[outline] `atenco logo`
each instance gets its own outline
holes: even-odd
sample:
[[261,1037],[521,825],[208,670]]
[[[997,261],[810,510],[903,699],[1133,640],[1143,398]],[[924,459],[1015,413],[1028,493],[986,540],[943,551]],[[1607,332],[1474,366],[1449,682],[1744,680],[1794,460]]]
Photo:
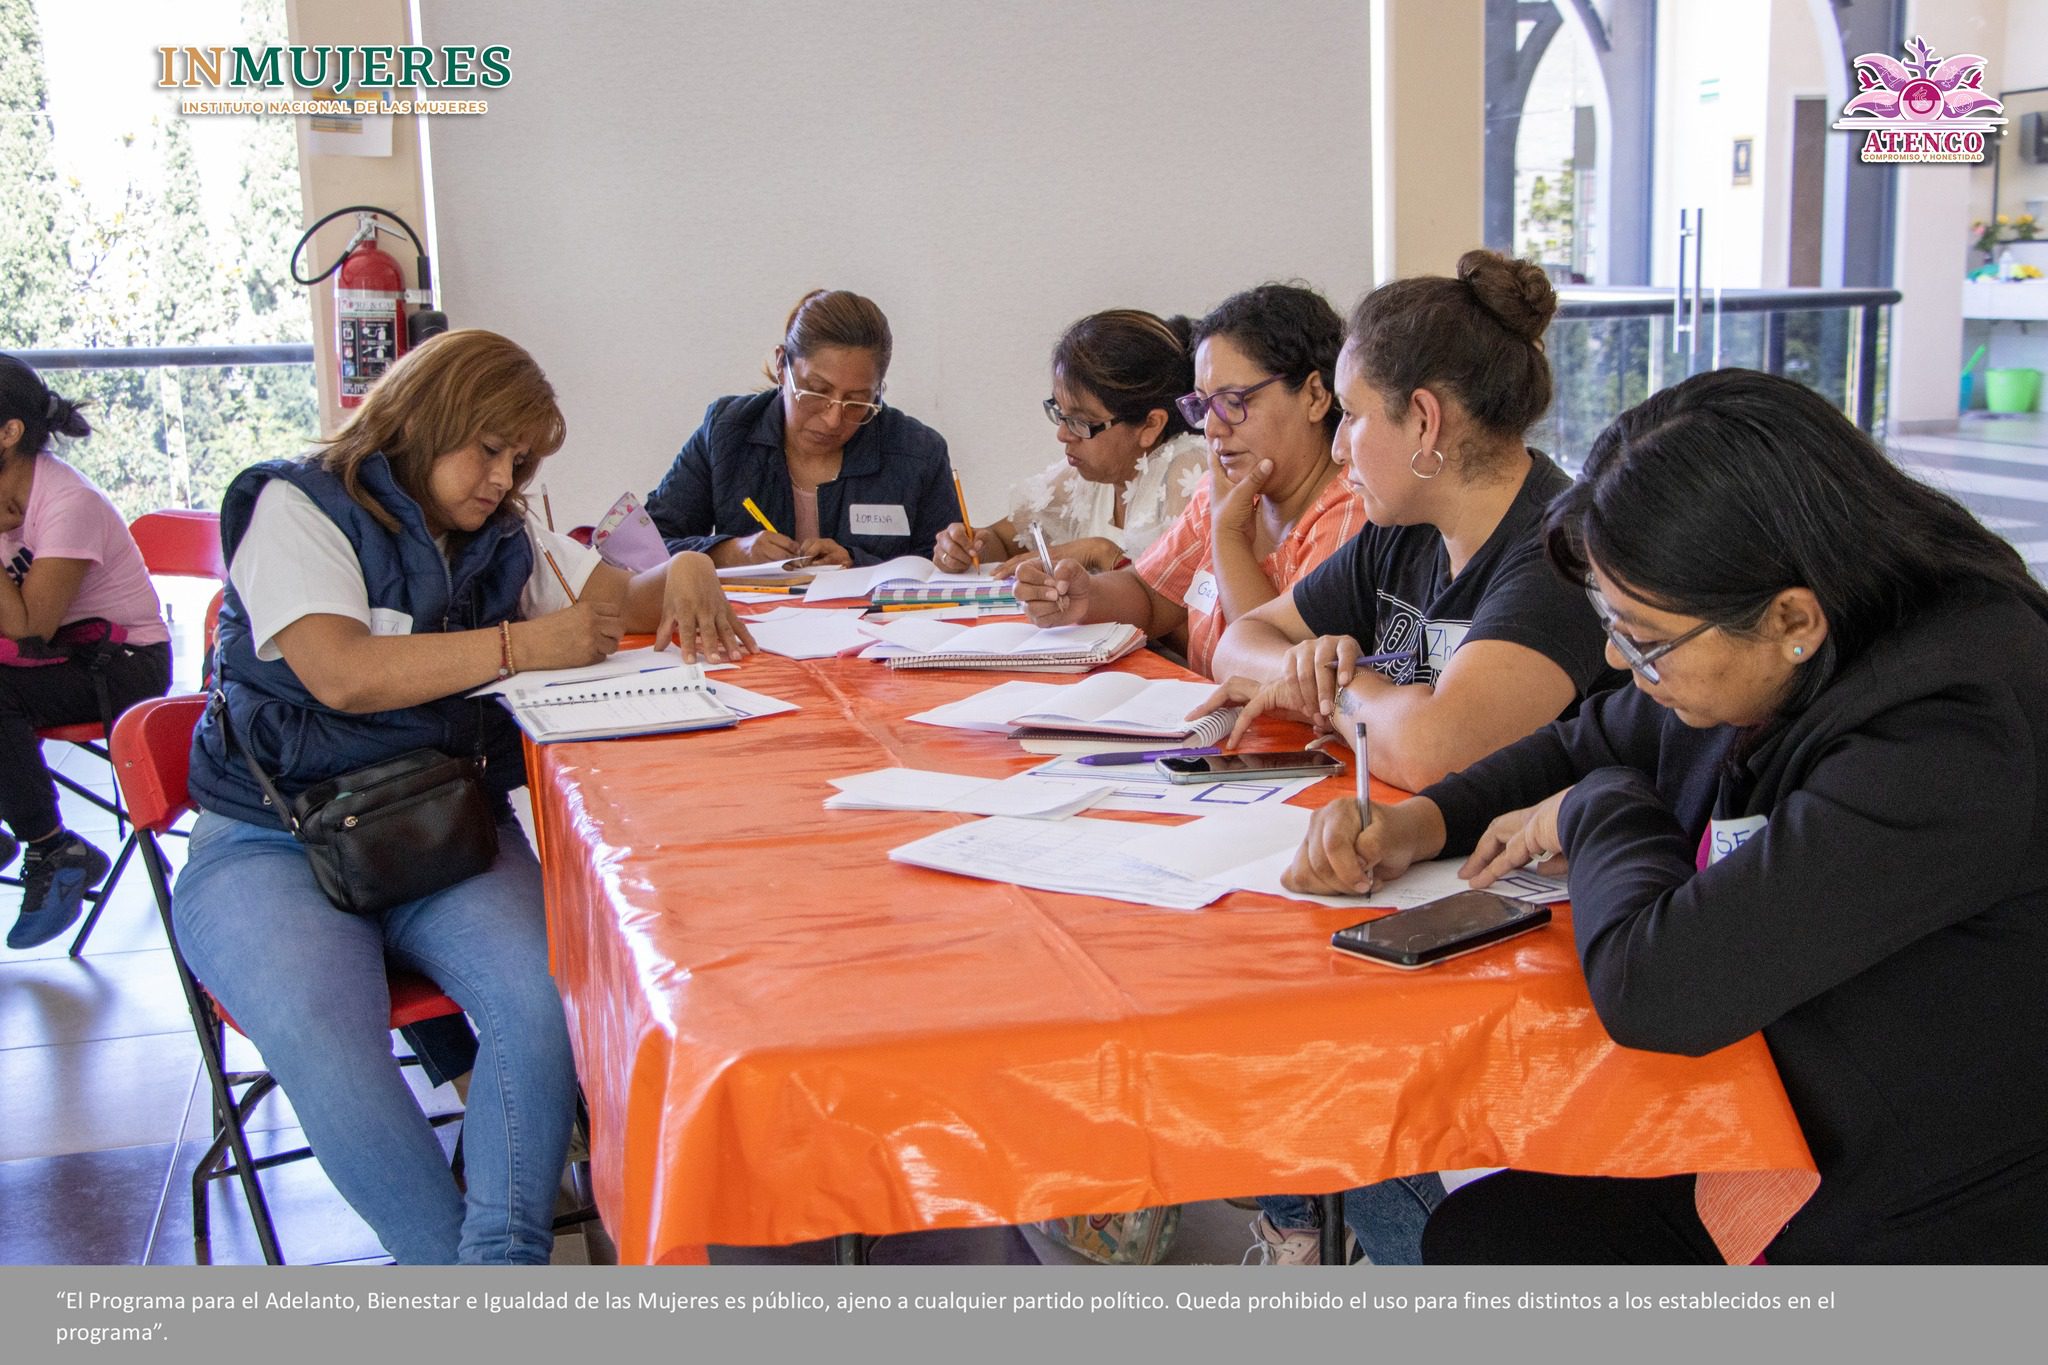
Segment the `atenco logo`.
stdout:
[[1982,91],[1985,57],[1963,53],[1936,61],[1934,49],[1917,36],[1907,45],[1904,62],[1876,52],[1854,58],[1859,93],[1845,104],[1834,129],[1867,132],[1860,158],[1867,163],[1950,162],[1978,163],[1984,159],[1987,133],[2005,124],[2000,100]]

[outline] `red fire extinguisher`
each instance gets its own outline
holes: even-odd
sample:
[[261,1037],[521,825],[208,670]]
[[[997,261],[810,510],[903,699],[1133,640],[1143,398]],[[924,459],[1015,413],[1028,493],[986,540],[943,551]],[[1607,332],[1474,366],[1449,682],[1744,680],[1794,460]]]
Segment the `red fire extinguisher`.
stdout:
[[358,405],[373,383],[407,348],[404,282],[399,262],[376,245],[373,226],[368,236],[360,236],[341,261],[335,295],[336,340],[340,376],[339,401],[344,408]]
[[[351,206],[326,215],[307,228],[293,251],[289,269],[295,281],[309,287],[337,275],[334,302],[339,400],[343,407],[355,407],[386,369],[413,347],[449,327],[445,314],[429,307],[417,308],[408,316],[407,303],[430,304],[432,284],[430,261],[416,233],[398,215],[370,206]],[[322,274],[307,280],[298,273],[298,257],[313,234],[323,225],[351,212],[361,214],[357,230],[341,257]],[[376,244],[377,233],[392,231],[376,221],[377,216],[387,217],[401,227],[416,247],[419,290],[408,296],[399,262]]]

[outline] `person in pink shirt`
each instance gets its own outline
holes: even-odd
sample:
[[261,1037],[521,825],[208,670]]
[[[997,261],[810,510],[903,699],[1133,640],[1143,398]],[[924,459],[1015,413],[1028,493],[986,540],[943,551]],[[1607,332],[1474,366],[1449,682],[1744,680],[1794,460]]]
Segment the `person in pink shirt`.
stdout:
[[19,916],[7,937],[8,948],[31,948],[64,932],[79,916],[85,896],[110,868],[104,852],[65,828],[36,731],[55,726],[110,720],[136,701],[165,693],[170,681],[170,638],[146,566],[123,518],[96,485],[47,450],[53,435],[86,438],[91,428],[75,403],[53,392],[32,367],[13,356],[0,354],[0,603],[0,817],[12,833],[0,831],[0,869],[26,849],[20,874],[24,890]]

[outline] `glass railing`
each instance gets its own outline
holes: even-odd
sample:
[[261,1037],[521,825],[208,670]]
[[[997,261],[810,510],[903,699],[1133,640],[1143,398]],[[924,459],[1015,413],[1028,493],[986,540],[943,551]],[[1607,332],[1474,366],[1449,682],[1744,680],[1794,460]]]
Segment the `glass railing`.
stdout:
[[194,346],[23,350],[11,352],[41,371],[49,384],[67,397],[87,403],[85,414],[95,430],[91,439],[67,444],[61,454],[103,489],[127,519],[166,506],[216,508],[227,482],[241,469],[261,460],[302,453],[318,435],[319,410],[310,343],[250,346]]
[[1622,411],[1686,376],[1714,368],[1747,367],[1787,376],[1821,393],[1866,431],[1882,430],[1885,408],[1884,378],[1889,306],[1902,297],[1891,289],[1726,290],[1704,311],[1696,331],[1685,330],[1690,318],[1675,318],[1671,290],[1569,287],[1560,290],[1561,306],[1546,338],[1556,391],[1552,408],[1531,433],[1530,443],[1553,454],[1565,466],[1576,471],[1598,433]]
[[[66,443],[60,453],[104,490],[127,519],[162,508],[218,508],[226,484],[249,463],[305,452],[319,431],[318,402],[311,344],[22,350],[11,352],[37,368],[54,390],[88,404],[84,411],[94,430],[89,440]],[[199,685],[201,640],[206,608],[217,587],[211,581],[165,578],[156,583],[172,635],[175,691],[191,691]]]

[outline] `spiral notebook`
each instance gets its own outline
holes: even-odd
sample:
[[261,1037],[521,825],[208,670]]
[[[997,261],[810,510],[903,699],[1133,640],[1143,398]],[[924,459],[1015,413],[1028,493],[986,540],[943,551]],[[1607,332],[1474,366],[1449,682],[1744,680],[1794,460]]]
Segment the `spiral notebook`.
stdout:
[[699,671],[686,666],[657,673],[552,687],[517,690],[500,696],[518,724],[535,743],[634,736],[733,726],[740,718],[715,696]]

